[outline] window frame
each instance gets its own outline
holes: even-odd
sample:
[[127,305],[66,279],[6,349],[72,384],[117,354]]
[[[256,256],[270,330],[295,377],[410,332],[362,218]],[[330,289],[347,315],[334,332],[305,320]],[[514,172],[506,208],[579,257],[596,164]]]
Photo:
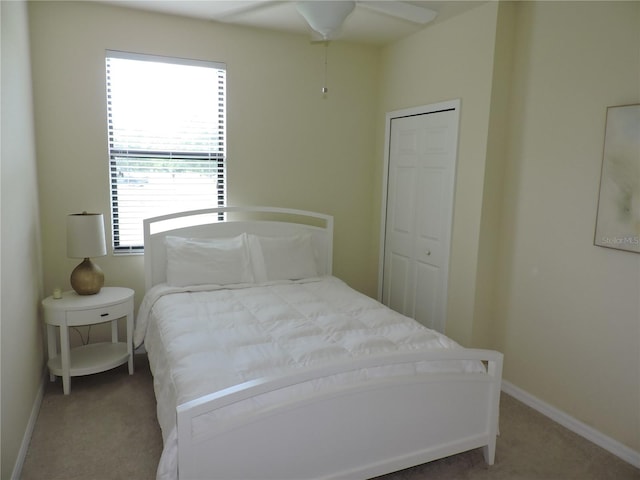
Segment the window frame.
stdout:
[[[227,134],[227,83],[226,78],[227,72],[226,63],[144,54],[114,50],[105,50],[105,65],[107,120],[107,136],[108,142],[110,201],[111,213],[111,245],[114,254],[140,254],[144,252],[142,225],[140,225],[141,245],[121,244],[121,211],[118,198],[119,172],[122,167],[124,158],[135,161],[137,157],[144,161],[166,160],[168,162],[175,162],[175,167],[180,168],[180,162],[197,161],[215,162],[214,173],[215,190],[211,195],[212,203],[202,207],[205,208],[226,206],[227,188],[226,158],[227,148],[226,138]],[[218,147],[216,151],[190,151],[125,148],[115,148],[112,112],[112,96],[109,63],[109,59],[120,59],[210,68],[216,70],[218,82],[211,87],[218,89],[216,109],[218,113]],[[222,213],[217,220],[224,220]],[[157,215],[175,212],[166,211]]]

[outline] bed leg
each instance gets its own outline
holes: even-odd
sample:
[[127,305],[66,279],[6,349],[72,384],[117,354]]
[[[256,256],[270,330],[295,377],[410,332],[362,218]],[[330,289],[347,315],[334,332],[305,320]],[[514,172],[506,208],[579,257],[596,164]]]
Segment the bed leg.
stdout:
[[495,460],[496,441],[494,437],[493,441],[486,445],[482,447],[483,449],[483,454],[485,461],[488,465],[493,465]]

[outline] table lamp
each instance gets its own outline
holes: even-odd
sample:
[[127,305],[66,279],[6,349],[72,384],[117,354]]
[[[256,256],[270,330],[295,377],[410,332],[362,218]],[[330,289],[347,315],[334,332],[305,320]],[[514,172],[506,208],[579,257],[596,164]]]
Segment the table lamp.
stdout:
[[104,284],[104,275],[100,267],[91,261],[90,257],[106,256],[106,247],[103,214],[82,212],[82,214],[71,214],[67,216],[67,258],[83,258],[83,260],[73,271],[70,278],[72,288],[80,295],[90,295],[98,293]]

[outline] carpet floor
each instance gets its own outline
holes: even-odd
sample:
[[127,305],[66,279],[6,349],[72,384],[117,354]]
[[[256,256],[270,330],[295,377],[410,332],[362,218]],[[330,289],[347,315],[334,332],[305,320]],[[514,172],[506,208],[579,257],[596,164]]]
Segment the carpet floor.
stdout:
[[[21,480],[153,480],[162,448],[161,433],[156,419],[153,383],[146,356],[136,354],[134,375],[128,375],[126,365],[100,374],[71,378],[71,395],[64,397],[60,379],[47,384],[41,408],[22,470]],[[497,441],[495,465],[487,466],[479,449],[383,476],[378,480],[425,480],[482,479],[563,480],[567,479],[594,480],[640,480],[640,471],[601,448],[573,433],[509,396],[501,394],[500,435]]]

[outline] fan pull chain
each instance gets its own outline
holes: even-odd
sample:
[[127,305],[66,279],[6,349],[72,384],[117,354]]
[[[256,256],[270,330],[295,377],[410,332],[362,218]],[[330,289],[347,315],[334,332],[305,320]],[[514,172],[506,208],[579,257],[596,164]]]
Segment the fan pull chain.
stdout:
[[328,46],[328,42],[324,42],[324,78],[322,90],[323,98],[326,99],[328,93],[327,82],[327,68]]

